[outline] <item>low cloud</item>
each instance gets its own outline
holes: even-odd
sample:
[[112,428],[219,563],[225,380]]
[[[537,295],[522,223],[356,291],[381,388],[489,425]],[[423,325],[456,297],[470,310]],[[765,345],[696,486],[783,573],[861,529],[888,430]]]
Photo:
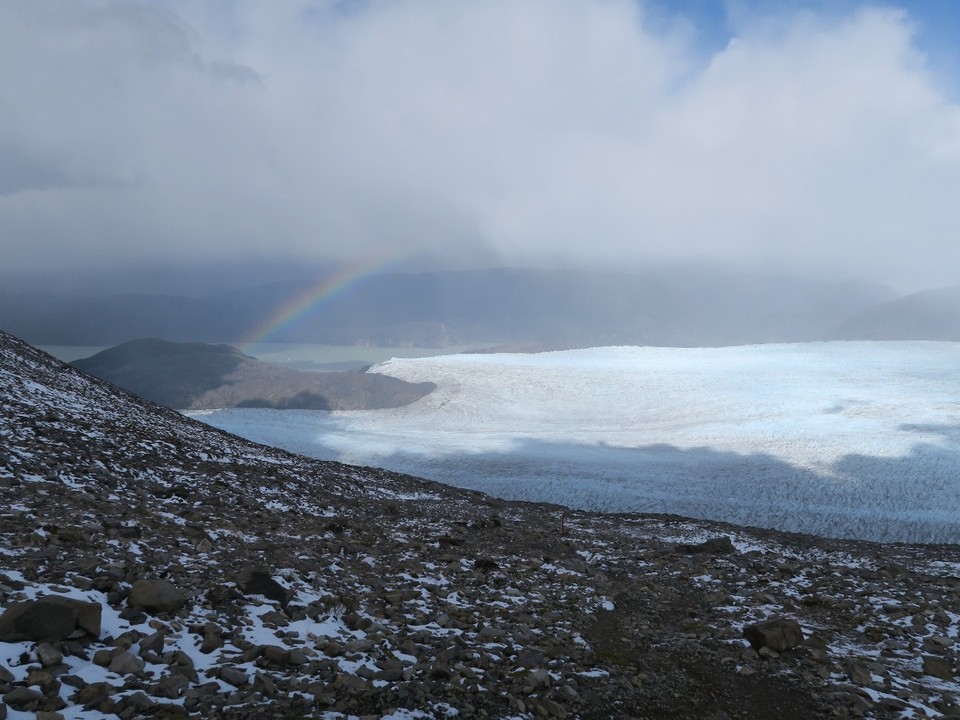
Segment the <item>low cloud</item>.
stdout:
[[788,16],[738,17],[736,37],[721,50],[705,56],[685,22],[667,23],[628,0],[541,0],[235,3],[77,1],[62,3],[27,0],[0,5],[0,159],[0,229],[9,268],[232,259],[268,254],[283,258],[369,260],[419,252],[455,256],[481,247],[504,261],[521,264],[708,260],[877,278],[903,284],[959,282],[960,109],[918,45],[908,13],[867,8],[840,16],[793,13]]

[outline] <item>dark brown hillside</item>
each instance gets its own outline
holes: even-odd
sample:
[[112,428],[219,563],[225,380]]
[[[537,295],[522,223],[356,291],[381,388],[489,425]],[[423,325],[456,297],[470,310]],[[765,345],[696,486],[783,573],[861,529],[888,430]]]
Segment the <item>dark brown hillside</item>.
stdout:
[[435,389],[431,383],[412,384],[392,377],[362,372],[302,372],[273,365],[245,355],[231,346],[200,343],[176,343],[152,338],[127,342],[70,364],[77,368],[155,402],[176,409],[200,409],[234,407],[259,407],[283,409],[353,410],[398,407],[415,401]]

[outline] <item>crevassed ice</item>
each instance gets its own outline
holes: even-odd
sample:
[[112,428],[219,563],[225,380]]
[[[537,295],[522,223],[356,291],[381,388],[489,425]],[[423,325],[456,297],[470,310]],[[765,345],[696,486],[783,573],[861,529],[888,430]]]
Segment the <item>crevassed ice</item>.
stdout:
[[373,369],[411,382],[434,381],[438,390],[411,405],[391,410],[338,412],[232,409],[203,414],[203,421],[252,439],[324,459],[380,466],[516,499],[545,500],[593,510],[666,512],[825,535],[891,541],[960,542],[960,344],[927,342],[836,342],[691,349],[618,347],[531,354],[460,355],[390,360]]

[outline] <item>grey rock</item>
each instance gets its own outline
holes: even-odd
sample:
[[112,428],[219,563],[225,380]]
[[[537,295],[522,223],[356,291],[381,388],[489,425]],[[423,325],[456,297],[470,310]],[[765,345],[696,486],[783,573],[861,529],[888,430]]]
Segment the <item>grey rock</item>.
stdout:
[[154,703],[143,691],[137,691],[120,699],[116,704],[116,713],[122,717],[126,711],[132,709],[134,715],[138,713],[143,713],[153,707]]
[[729,536],[722,536],[715,538],[711,538],[703,542],[694,544],[682,544],[678,546],[678,550],[688,554],[703,553],[717,555],[726,555],[738,553]]
[[933,656],[923,656],[923,670],[924,674],[944,680],[951,680],[953,673],[953,669],[950,662],[944,658]]
[[47,670],[43,669],[31,668],[27,674],[25,685],[38,687],[43,694],[49,698],[57,695],[62,684]]
[[288,601],[288,594],[285,588],[272,578],[268,568],[256,565],[248,565],[243,568],[238,579],[238,586],[245,595],[262,595],[268,599],[278,601],[284,608]]
[[141,656],[149,652],[156,653],[162,652],[164,645],[165,632],[158,631],[140,641],[140,651]]
[[553,717],[562,719],[567,718],[568,714],[565,708],[554,700],[546,698],[540,701],[540,703],[546,713]]
[[249,683],[249,678],[246,672],[233,666],[225,665],[219,669],[219,677],[225,682],[235,687],[241,687]]
[[158,694],[165,698],[174,699],[181,697],[189,685],[189,679],[181,674],[167,675],[160,679],[157,690]]
[[258,672],[255,677],[254,684],[254,689],[262,693],[267,697],[275,697],[277,693],[276,684],[270,675]]
[[291,649],[287,657],[287,661],[290,665],[297,666],[303,665],[309,662],[309,658],[306,652],[301,648]]
[[185,605],[188,598],[178,588],[168,581],[156,579],[142,579],[136,581],[131,588],[128,601],[131,606],[152,613],[161,613],[174,612]]
[[214,545],[209,538],[204,537],[196,544],[195,548],[197,552],[204,553],[208,553],[213,549]]
[[744,626],[743,635],[756,650],[766,647],[776,652],[781,652],[797,646],[803,643],[803,634],[800,625],[793,619],[778,617],[760,623]]
[[853,661],[849,661],[846,667],[847,675],[851,682],[863,686],[869,686],[873,684],[872,673],[862,665]]
[[953,639],[942,635],[932,635],[923,639],[923,647],[927,652],[940,653],[952,647],[954,643]]
[[48,710],[38,710],[35,716],[36,720],[64,720],[64,715],[59,712]]
[[103,682],[97,682],[85,686],[72,696],[71,700],[89,710],[97,707],[107,700],[113,689],[109,683]]
[[16,710],[27,711],[35,711],[46,698],[41,692],[25,687],[19,686],[6,693],[3,697],[3,702],[10,707]]
[[260,648],[260,655],[270,663],[280,665],[286,665],[288,661],[289,655],[288,651],[284,648],[272,645],[267,645]]
[[526,679],[526,683],[536,689],[549,687],[552,681],[550,673],[545,669],[540,668],[531,672]]
[[59,540],[65,543],[72,544],[89,541],[89,534],[81,528],[77,527],[65,527],[57,530],[56,534]]
[[375,679],[390,682],[397,682],[403,679],[404,676],[403,667],[385,667],[375,674]]
[[145,667],[145,661],[127,650],[123,650],[114,655],[111,661],[108,669],[112,672],[124,675],[137,673]]
[[108,666],[111,662],[113,657],[114,651],[104,648],[96,651],[93,656],[92,661],[96,665],[104,667]]
[[0,618],[0,642],[15,642],[25,640],[41,641],[46,640],[65,640],[79,630],[100,637],[102,607],[97,603],[85,602],[61,596],[51,595],[28,601],[12,604]]
[[43,667],[47,668],[58,664],[63,661],[63,655],[60,650],[49,643],[45,642],[41,642],[36,648],[37,655]]
[[505,632],[500,628],[489,625],[484,625],[478,634],[478,637],[483,640],[497,640],[502,638],[505,636]]
[[222,637],[219,633],[209,633],[205,635],[200,648],[200,652],[204,654],[209,654],[224,646],[224,641]]

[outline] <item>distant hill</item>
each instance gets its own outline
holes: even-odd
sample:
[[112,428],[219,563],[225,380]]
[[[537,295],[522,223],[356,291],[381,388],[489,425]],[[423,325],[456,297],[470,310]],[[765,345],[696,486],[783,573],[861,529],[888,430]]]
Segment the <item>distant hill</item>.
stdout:
[[[844,321],[869,307],[896,299],[897,293],[882,285],[858,282],[837,283],[709,269],[654,269],[641,273],[619,273],[588,270],[498,269],[451,272],[397,273],[363,277],[316,303],[270,336],[271,341],[355,345],[447,347],[457,345],[515,346],[561,348],[607,345],[698,346],[833,339]],[[85,296],[0,293],[0,325],[34,343],[52,345],[111,345],[144,336],[191,342],[238,342],[314,293],[322,296],[323,278],[297,279],[195,298],[147,295]]]
[[868,308],[854,315],[841,325],[837,334],[842,338],[876,340],[925,340],[960,341],[960,285],[939,289],[923,291]]
[[235,407],[258,407],[286,409],[354,410],[399,407],[415,401],[435,389],[431,383],[412,384],[388,376],[359,372],[334,372],[318,373],[302,372],[269,364],[245,355],[232,346],[197,343],[178,343],[154,339],[141,339],[127,342],[70,364],[77,368],[155,402],[175,409],[197,409]]

